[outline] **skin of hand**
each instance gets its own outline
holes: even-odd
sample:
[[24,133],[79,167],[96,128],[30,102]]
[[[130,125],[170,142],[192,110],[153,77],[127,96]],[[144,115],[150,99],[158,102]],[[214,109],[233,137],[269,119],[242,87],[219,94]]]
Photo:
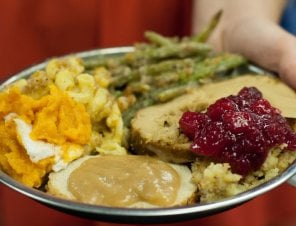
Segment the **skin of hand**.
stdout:
[[218,10],[223,9],[223,14],[217,27],[208,41],[218,51],[227,51],[242,54],[256,64],[271,71],[276,72],[287,84],[296,89],[296,37],[282,29],[278,24],[280,18],[287,1],[282,0],[218,0],[197,0],[194,2],[193,25],[193,32],[196,33],[202,28]]

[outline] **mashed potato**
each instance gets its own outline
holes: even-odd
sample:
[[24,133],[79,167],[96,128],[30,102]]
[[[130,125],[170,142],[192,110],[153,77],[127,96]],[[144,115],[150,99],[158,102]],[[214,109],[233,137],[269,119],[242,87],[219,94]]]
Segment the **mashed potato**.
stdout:
[[49,61],[44,71],[36,71],[30,78],[17,81],[0,93],[0,168],[17,180],[31,187],[39,187],[43,182],[45,175],[52,171],[58,171],[65,168],[72,161],[82,156],[94,151],[104,154],[126,154],[126,150],[121,145],[123,133],[123,124],[120,111],[117,104],[107,88],[110,75],[104,68],[97,69],[93,75],[85,73],[82,61],[74,57],[69,57],[62,59],[54,59]]

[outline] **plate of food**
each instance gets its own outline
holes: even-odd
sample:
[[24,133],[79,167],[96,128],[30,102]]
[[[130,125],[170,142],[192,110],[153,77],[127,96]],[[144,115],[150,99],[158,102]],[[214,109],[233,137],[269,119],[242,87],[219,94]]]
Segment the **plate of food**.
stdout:
[[172,222],[208,216],[242,204],[280,185],[296,174],[296,93],[274,76],[250,64],[243,56],[227,53],[216,53],[204,42],[209,31],[205,29],[205,33],[192,37],[179,38],[165,37],[154,32],[145,32],[148,43],[139,43],[132,47],[121,47],[93,50],[51,59],[27,69],[13,76],[1,85],[0,102],[0,182],[9,187],[45,205],[73,215],[104,221],[127,223],[149,223]]

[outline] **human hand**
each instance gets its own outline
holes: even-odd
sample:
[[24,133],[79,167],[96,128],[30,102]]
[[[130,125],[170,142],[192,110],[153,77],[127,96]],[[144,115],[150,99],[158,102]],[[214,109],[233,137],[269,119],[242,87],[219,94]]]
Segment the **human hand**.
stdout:
[[246,18],[234,21],[229,25],[224,28],[222,39],[214,39],[210,40],[216,48],[220,48],[220,50],[228,51],[242,54],[255,63],[269,70],[277,72],[282,79],[288,84],[294,88],[296,88],[296,38],[282,29],[275,23],[265,19],[259,18]]
[[[209,40],[216,50],[222,51],[228,51],[241,54],[256,64],[269,70],[276,72],[287,84],[296,89],[296,37],[290,34],[281,28],[278,23],[284,4],[267,5],[265,1],[263,5],[261,1],[233,1],[229,0],[225,1],[213,1],[218,4],[213,3],[217,10],[222,8],[224,11],[220,22],[217,28]],[[215,9],[208,4],[203,6],[203,1],[200,0],[198,6],[198,13],[200,18],[195,18],[195,20],[201,19],[201,23],[209,13]]]

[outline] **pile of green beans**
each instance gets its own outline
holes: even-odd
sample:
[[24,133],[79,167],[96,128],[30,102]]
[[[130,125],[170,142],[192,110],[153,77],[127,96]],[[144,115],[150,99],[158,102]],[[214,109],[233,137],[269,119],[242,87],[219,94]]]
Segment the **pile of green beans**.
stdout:
[[146,43],[139,43],[134,45],[134,51],[125,54],[121,56],[110,59],[104,59],[97,62],[94,66],[104,66],[112,73],[112,81],[110,85],[110,90],[117,95],[122,95],[126,89],[131,90],[136,97],[136,102],[122,113],[126,127],[137,111],[142,108],[151,105],[165,102],[183,94],[205,82],[213,80],[215,76],[227,73],[247,63],[246,59],[239,55],[224,52],[216,53],[206,42],[215,28],[221,16],[221,12],[218,12],[204,29],[200,33],[190,37],[176,38],[178,37],[165,37],[155,32],[149,31],[145,32]]

